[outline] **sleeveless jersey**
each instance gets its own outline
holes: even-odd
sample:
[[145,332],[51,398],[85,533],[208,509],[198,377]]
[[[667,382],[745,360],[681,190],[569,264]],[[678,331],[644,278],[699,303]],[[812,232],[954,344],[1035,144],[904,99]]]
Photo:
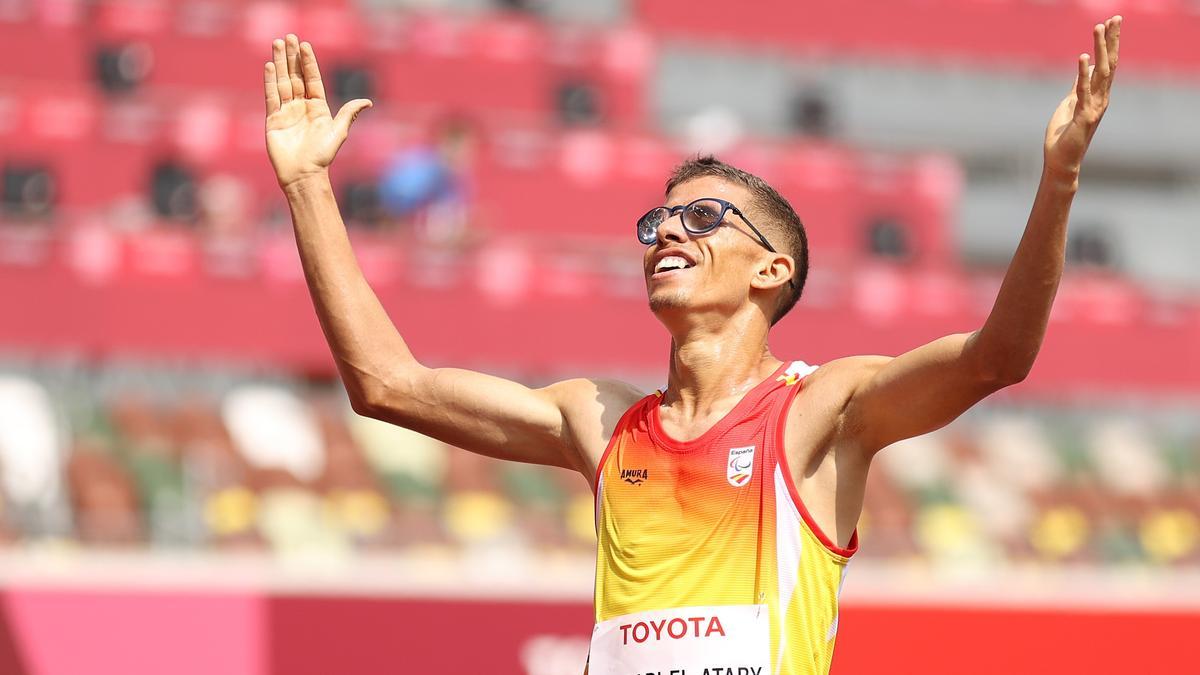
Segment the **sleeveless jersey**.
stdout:
[[[764,607],[769,616],[769,670],[777,675],[828,673],[837,630],[838,598],[850,556],[858,549],[857,530],[846,548],[839,548],[817,527],[800,499],[784,457],[783,438],[787,410],[802,386],[803,378],[817,368],[798,361],[782,365],[772,376],[749,391],[729,413],[701,436],[685,443],[673,439],[664,432],[659,419],[660,392],[649,395],[630,408],[620,420],[597,469],[596,500],[598,547],[595,587],[595,618],[597,626],[619,617],[674,608],[735,605]],[[714,632],[711,626],[694,617],[696,633]],[[647,622],[665,636],[663,625]],[[629,642],[628,626],[636,623],[621,625]],[[632,637],[655,636],[645,631]]]

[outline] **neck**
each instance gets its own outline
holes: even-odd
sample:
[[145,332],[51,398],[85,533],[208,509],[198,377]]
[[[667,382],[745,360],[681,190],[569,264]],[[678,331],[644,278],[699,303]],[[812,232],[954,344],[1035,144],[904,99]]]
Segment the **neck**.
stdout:
[[689,324],[672,330],[671,364],[664,403],[673,406],[678,403],[683,416],[704,415],[731,399],[737,399],[759,383],[782,363],[770,353],[767,343],[768,326],[751,311],[716,321]]

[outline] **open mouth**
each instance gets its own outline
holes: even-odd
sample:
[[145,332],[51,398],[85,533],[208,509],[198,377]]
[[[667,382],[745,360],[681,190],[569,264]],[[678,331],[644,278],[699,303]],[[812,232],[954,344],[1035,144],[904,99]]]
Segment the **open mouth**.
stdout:
[[695,265],[681,256],[666,256],[657,262],[654,268],[654,276],[661,274],[678,271],[691,268]]

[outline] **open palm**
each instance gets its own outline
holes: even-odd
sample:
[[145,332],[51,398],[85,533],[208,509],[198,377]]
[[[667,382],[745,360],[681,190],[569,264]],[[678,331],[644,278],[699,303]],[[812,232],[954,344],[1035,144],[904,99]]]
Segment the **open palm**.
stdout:
[[264,65],[266,112],[265,130],[268,155],[281,186],[286,187],[306,177],[326,171],[347,137],[350,126],[360,111],[372,105],[369,99],[355,99],[346,103],[334,118],[328,107],[318,65],[311,45],[306,42],[301,43],[295,35],[289,33],[284,40],[276,39],[272,45],[272,60]]
[[1108,106],[1113,78],[1117,64],[1122,16],[1114,16],[1102,24],[1096,24],[1093,33],[1096,64],[1092,65],[1088,54],[1081,54],[1078,60],[1078,72],[1073,91],[1058,105],[1047,127],[1045,145],[1045,158],[1047,169],[1066,175],[1077,175],[1088,147]]

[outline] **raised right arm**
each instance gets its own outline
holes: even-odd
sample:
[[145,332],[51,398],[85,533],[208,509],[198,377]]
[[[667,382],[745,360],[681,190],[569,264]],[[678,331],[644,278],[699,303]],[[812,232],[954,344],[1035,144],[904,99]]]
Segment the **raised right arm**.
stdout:
[[538,389],[492,376],[459,369],[430,369],[418,363],[365,279],[357,263],[333,194],[327,171],[356,115],[372,103],[362,98],[346,103],[335,118],[330,115],[313,49],[292,35],[273,43],[273,60],[264,67],[267,112],[266,131],[268,154],[288,202],[305,277],[322,328],[355,411],[418,431],[459,447],[498,458],[573,468],[590,477],[618,416],[641,395],[631,387],[614,381],[569,380]]

